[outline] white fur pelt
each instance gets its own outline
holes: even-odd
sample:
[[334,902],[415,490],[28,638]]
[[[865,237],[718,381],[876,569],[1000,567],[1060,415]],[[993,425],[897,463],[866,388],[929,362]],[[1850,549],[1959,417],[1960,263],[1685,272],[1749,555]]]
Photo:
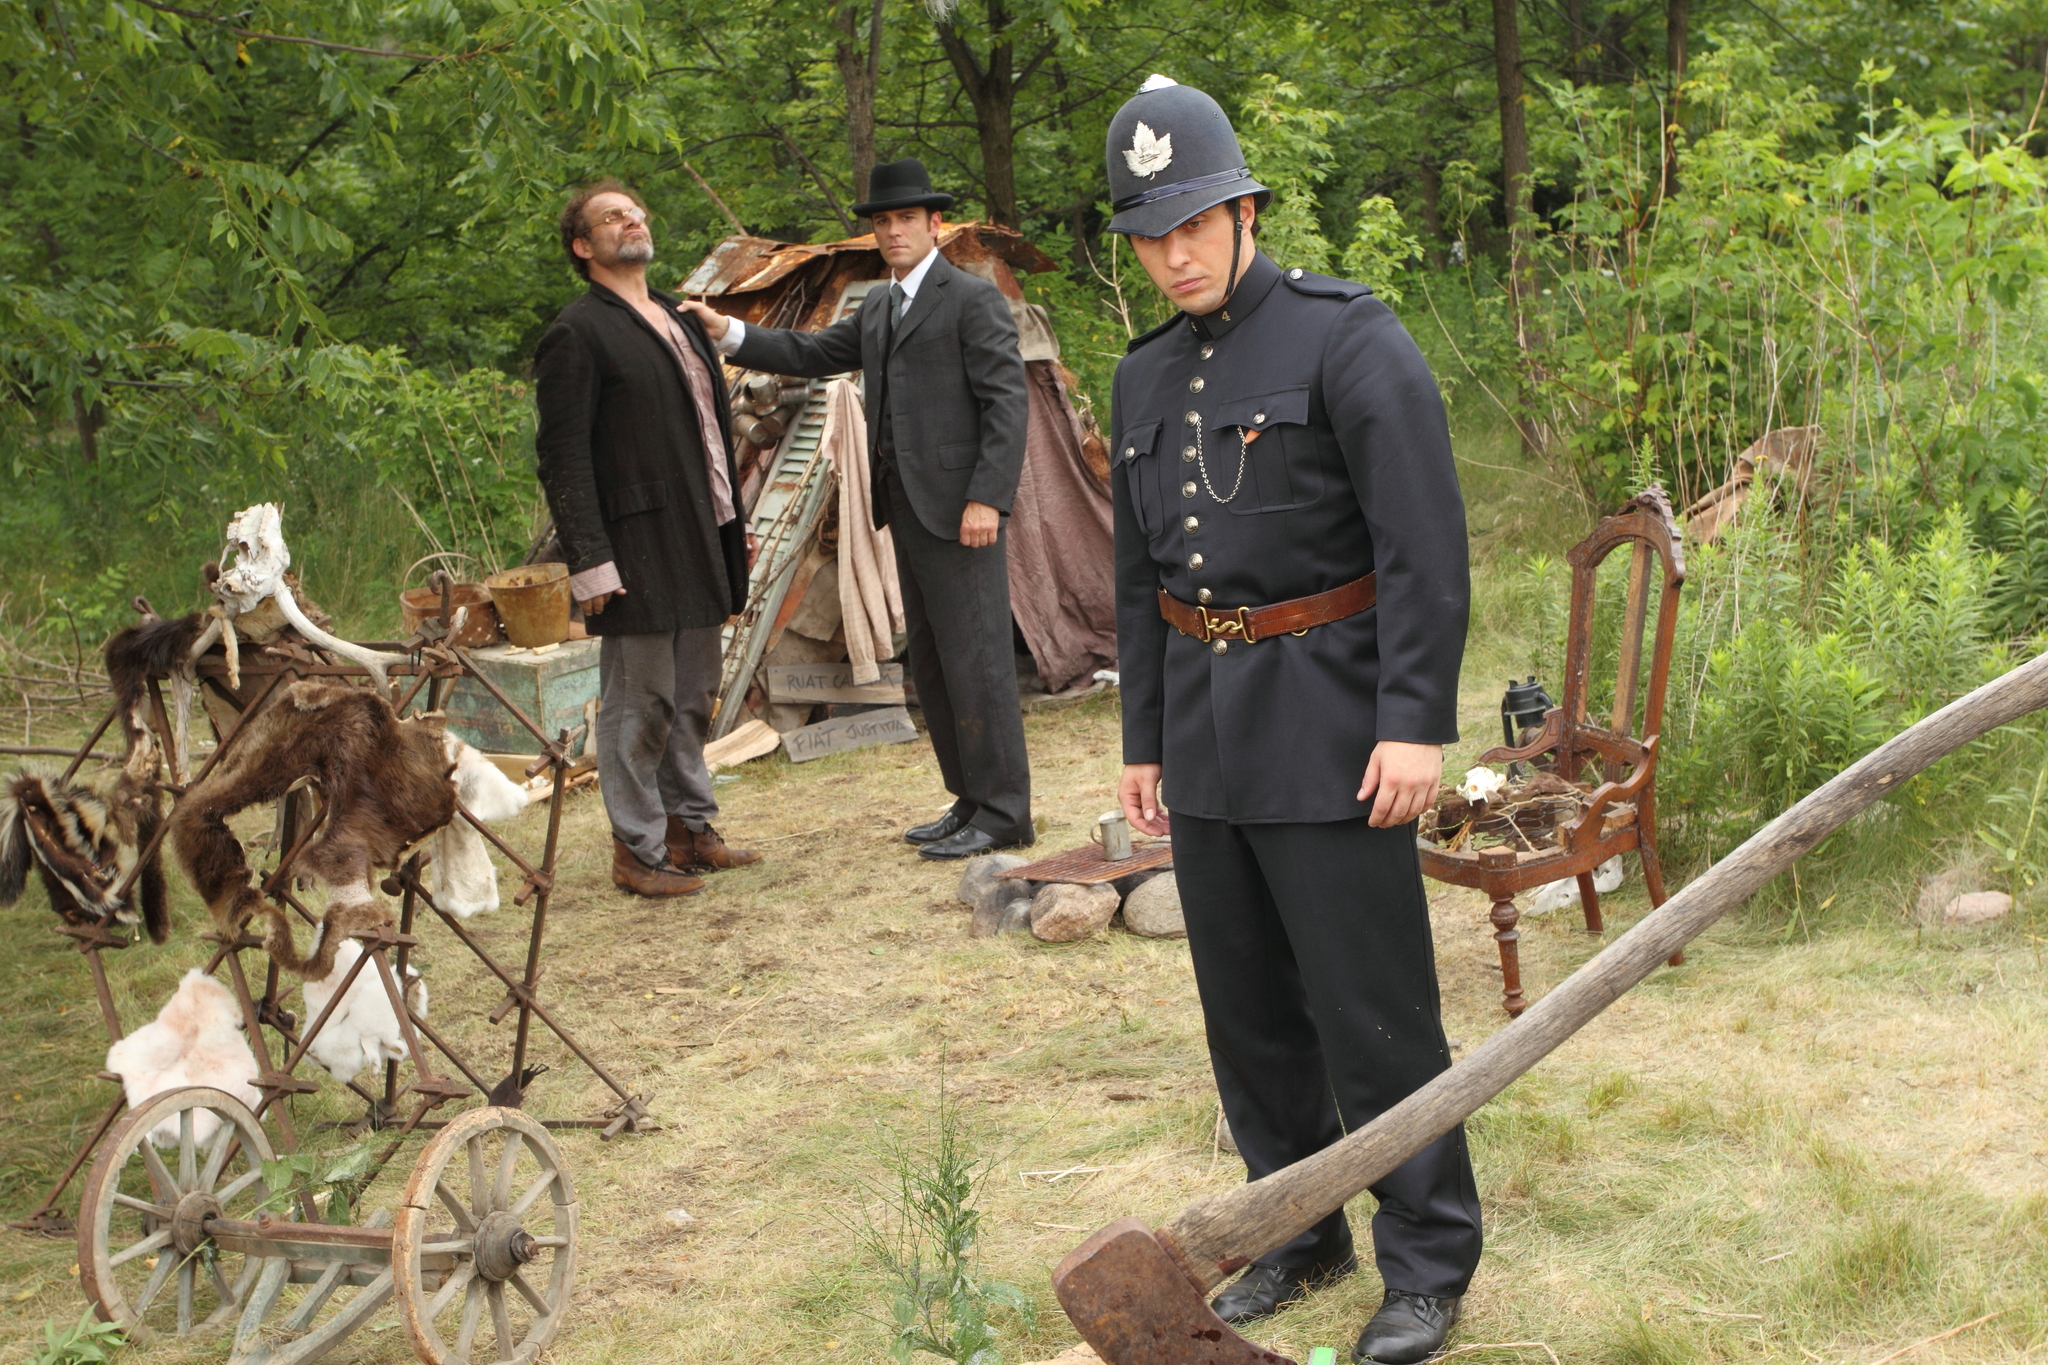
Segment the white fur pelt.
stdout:
[[[137,1108],[162,1092],[189,1086],[209,1086],[232,1094],[253,1108],[262,1098],[253,1083],[260,1070],[241,1027],[243,1021],[235,998],[228,989],[199,968],[189,970],[153,1022],[144,1025],[109,1047],[106,1069],[121,1076],[129,1107]],[[194,1113],[194,1138],[203,1145],[219,1129],[219,1119],[203,1107]],[[148,1136],[157,1147],[175,1146],[180,1138],[176,1116],[156,1126]]]
[[[462,919],[497,909],[500,903],[497,874],[486,838],[458,814],[434,836],[432,870],[435,904]],[[454,768],[450,778],[462,806],[488,825],[514,817],[526,808],[530,795],[475,748],[449,735],[444,742]]]
[[[399,1022],[374,963],[363,969],[309,1047],[307,1054],[343,1084],[387,1060],[403,1060],[407,1054]],[[331,974],[323,980],[305,980],[302,985],[308,1029],[317,1020],[364,949],[352,939],[338,944]],[[427,1017],[428,989],[416,968],[407,967],[405,988],[408,1003],[421,1018]]]
[[[1532,895],[1529,906],[1522,914],[1529,916],[1540,916],[1580,903],[1581,897],[1576,877],[1568,877],[1540,886]],[[1621,856],[1616,855],[1593,869],[1594,889],[1600,896],[1610,893],[1622,886],[1624,874]]]

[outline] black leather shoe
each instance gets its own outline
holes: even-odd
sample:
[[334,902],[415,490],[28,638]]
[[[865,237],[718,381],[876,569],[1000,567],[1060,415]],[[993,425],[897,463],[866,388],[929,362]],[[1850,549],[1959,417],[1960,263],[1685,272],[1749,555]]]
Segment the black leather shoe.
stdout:
[[1030,843],[1031,839],[1003,841],[976,826],[968,825],[948,837],[925,844],[918,849],[919,857],[936,860],[959,860],[1002,849],[1024,846]]
[[1334,1265],[1299,1267],[1283,1267],[1256,1263],[1212,1301],[1211,1307],[1227,1324],[1240,1325],[1266,1317],[1303,1298],[1314,1289],[1352,1274],[1358,1266],[1354,1255]]
[[946,839],[965,828],[971,816],[963,814],[957,806],[935,821],[908,829],[903,836],[906,842],[915,845],[925,845]]
[[1388,1290],[1379,1310],[1363,1329],[1352,1358],[1361,1365],[1416,1365],[1431,1358],[1444,1347],[1450,1330],[1459,1319],[1461,1298],[1438,1298],[1397,1290]]

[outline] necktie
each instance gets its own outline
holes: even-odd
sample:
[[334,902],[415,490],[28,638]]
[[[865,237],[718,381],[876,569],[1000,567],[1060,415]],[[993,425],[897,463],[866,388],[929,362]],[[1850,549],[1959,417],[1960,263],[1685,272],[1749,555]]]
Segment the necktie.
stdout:
[[889,319],[888,339],[892,346],[896,329],[904,312],[905,294],[900,283],[892,281],[890,288],[888,321]]

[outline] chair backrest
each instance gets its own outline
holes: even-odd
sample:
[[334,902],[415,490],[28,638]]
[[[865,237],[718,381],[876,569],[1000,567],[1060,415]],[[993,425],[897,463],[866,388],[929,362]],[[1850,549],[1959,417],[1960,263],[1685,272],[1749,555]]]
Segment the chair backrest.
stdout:
[[[1615,514],[1606,517],[1565,556],[1573,571],[1562,700],[1563,737],[1557,752],[1559,774],[1578,781],[1583,764],[1597,759],[1610,782],[1643,760],[1643,739],[1660,733],[1677,621],[1679,592],[1685,573],[1683,543],[1665,490],[1653,483]],[[1589,720],[1588,705],[1598,568],[1609,555],[1625,545],[1632,549],[1617,656],[1614,701],[1606,726]],[[1647,690],[1638,692],[1653,576],[1660,584]],[[1637,700],[1644,704],[1641,734],[1633,733]]]

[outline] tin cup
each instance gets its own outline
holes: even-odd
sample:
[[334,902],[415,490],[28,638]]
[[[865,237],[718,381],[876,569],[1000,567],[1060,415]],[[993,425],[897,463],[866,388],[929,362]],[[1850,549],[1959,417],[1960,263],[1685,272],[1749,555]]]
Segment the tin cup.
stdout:
[[1122,811],[1118,810],[1101,815],[1091,836],[1092,841],[1103,847],[1105,861],[1118,861],[1132,857],[1132,830]]

